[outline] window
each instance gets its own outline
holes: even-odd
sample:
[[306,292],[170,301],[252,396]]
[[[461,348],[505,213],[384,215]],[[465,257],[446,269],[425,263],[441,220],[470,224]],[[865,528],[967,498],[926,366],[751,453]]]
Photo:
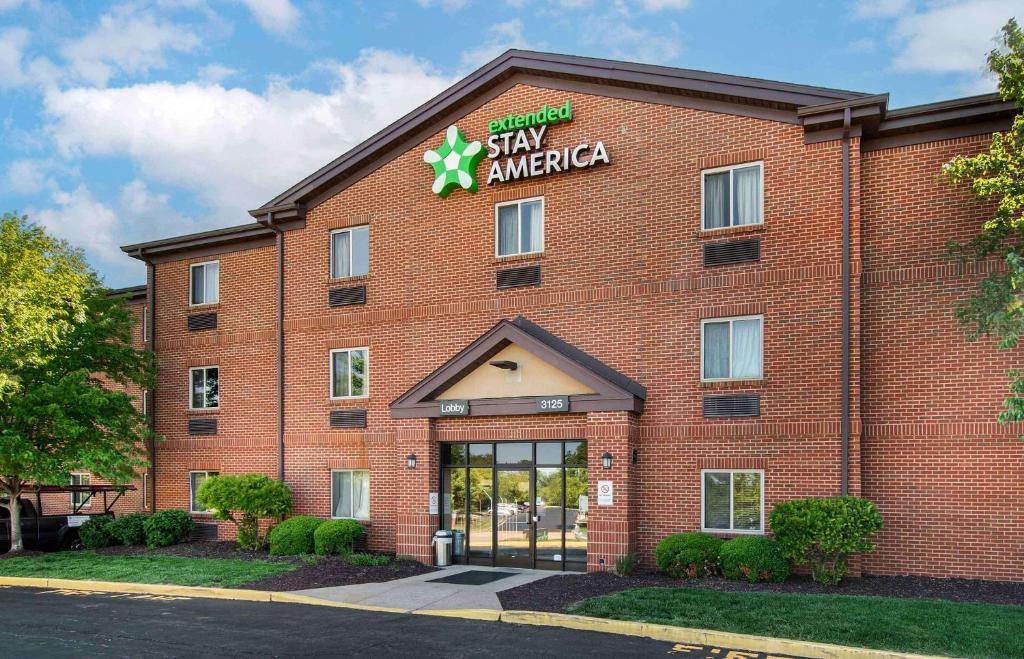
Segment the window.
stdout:
[[219,367],[214,366],[190,368],[191,391],[190,396],[190,409],[219,409]]
[[544,211],[543,198],[536,198],[496,205],[496,256],[507,256],[543,252],[543,219]]
[[190,512],[195,513],[206,513],[207,509],[199,504],[196,499],[196,495],[200,487],[204,481],[213,476],[217,476],[219,472],[207,471],[189,471],[190,487]]
[[367,348],[352,348],[354,349],[336,350],[331,351],[331,398],[348,398],[365,397],[368,393],[367,378],[368,352]]
[[762,163],[754,163],[703,171],[702,176],[702,215],[703,229],[709,230],[746,225],[762,224],[763,202]]
[[190,305],[214,304],[219,302],[219,261],[195,264],[190,267]]
[[[91,506],[91,493],[85,492],[71,492],[71,503],[73,510]],[[91,478],[90,474],[84,474],[80,473],[71,475],[71,486],[87,486],[91,484]]]
[[702,474],[702,529],[706,531],[722,531],[738,533],[763,533],[763,470],[704,470]]
[[142,492],[141,496],[142,500],[142,507],[145,511],[149,509],[148,475],[148,472],[144,472],[142,475]]
[[148,307],[144,307],[142,317],[142,341],[147,342],[149,337],[148,330],[148,320],[149,312]]
[[702,381],[762,378],[763,344],[762,330],[763,318],[759,316],[737,318],[708,320],[702,321]]
[[331,278],[337,278],[362,276],[368,274],[369,266],[369,226],[350,228],[331,232]]
[[332,485],[331,514],[333,518],[351,518],[364,520],[369,519],[369,472],[365,470],[340,470],[331,472]]

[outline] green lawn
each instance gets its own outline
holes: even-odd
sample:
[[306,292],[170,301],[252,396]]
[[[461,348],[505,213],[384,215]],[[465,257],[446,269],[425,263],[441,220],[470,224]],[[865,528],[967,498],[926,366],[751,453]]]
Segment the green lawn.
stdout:
[[0,560],[0,576],[37,577],[200,586],[233,587],[283,572],[298,569],[298,564],[253,560],[215,559],[202,559],[172,556],[125,556],[99,555],[90,551],[61,552],[39,556],[16,557]]
[[1024,607],[926,600],[840,595],[804,595],[765,593],[733,593],[681,588],[645,588],[625,591],[584,601],[567,612],[575,614],[623,620],[631,620],[896,651],[971,657],[1024,657]]

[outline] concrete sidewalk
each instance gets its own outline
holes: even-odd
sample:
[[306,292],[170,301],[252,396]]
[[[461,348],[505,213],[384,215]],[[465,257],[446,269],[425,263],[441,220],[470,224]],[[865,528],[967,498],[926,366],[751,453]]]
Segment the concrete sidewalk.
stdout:
[[[331,601],[410,610],[443,610],[480,609],[502,611],[502,607],[497,596],[498,592],[548,577],[561,576],[566,573],[552,571],[509,568],[498,568],[460,565],[449,567],[430,573],[382,583],[370,583],[293,591],[298,594]],[[471,570],[476,571],[511,572],[516,574],[482,585],[467,585],[444,583],[431,583],[431,581]]]

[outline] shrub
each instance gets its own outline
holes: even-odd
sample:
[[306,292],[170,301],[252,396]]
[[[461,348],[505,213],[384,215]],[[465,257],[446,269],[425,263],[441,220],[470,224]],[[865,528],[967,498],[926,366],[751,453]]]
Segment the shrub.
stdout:
[[271,555],[293,555],[310,554],[314,552],[314,531],[325,521],[318,518],[309,516],[295,516],[281,522],[272,528],[269,533],[270,551]]
[[111,532],[114,521],[114,517],[107,515],[101,516],[92,516],[81,525],[78,530],[79,536],[83,546],[88,549],[96,549],[106,547],[118,542]]
[[882,520],[873,503],[864,499],[846,496],[830,498],[811,498],[791,501],[776,505],[770,515],[770,522],[775,538],[781,545],[786,555],[798,565],[809,564],[815,581],[828,585],[838,585],[848,570],[848,558],[851,553],[873,551],[875,546],[869,538],[883,526]]
[[630,576],[635,573],[639,563],[639,554],[632,552],[617,558],[615,565],[615,573],[619,576]]
[[150,516],[143,522],[146,543],[148,547],[153,548],[167,546],[180,543],[186,541],[195,528],[195,524],[190,514],[182,510],[171,509],[157,512]]
[[111,525],[110,530],[111,535],[121,544],[126,545],[140,545],[145,543],[145,532],[144,525],[148,517],[145,513],[132,513],[121,516],[115,519]]
[[388,555],[360,552],[349,554],[345,559],[348,564],[355,566],[386,566],[392,561]]
[[719,560],[723,574],[727,579],[744,580],[752,583],[773,581],[778,582],[785,581],[789,574],[789,563],[784,551],[777,541],[763,536],[746,536],[728,540],[722,545],[719,555]]
[[292,498],[290,488],[284,483],[259,474],[213,476],[204,480],[196,494],[197,501],[211,512],[215,518],[233,522],[237,528],[237,542],[241,549],[262,549],[266,544],[266,537],[259,532],[259,519],[278,519],[292,511]]
[[359,522],[349,519],[340,519],[325,521],[314,530],[314,547],[316,555],[348,554],[353,551],[355,541],[365,533],[365,528]]
[[719,552],[723,543],[721,539],[702,532],[693,532],[671,535],[660,541],[655,550],[655,559],[659,568],[673,577],[700,577],[714,572],[716,568]]

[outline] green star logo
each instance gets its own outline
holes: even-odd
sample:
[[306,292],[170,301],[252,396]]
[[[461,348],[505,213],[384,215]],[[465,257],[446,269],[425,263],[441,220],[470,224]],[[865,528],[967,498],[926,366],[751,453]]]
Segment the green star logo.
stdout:
[[475,178],[475,171],[478,164],[485,154],[480,141],[466,142],[462,133],[454,124],[447,128],[444,142],[435,150],[424,151],[423,160],[433,167],[435,178],[431,190],[443,198],[447,197],[457,186],[472,192],[476,192],[478,188]]

